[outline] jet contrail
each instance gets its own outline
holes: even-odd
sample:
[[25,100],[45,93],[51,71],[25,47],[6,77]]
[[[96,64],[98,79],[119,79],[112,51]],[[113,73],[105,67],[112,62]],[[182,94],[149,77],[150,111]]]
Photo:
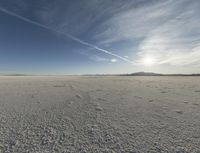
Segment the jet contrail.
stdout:
[[95,49],[99,51],[115,57],[124,61],[128,63],[133,64],[133,61],[128,60],[128,59],[121,56],[117,54],[111,52],[107,50],[101,48],[97,46],[84,41],[74,36],[67,33],[65,33],[61,31],[56,30],[40,23],[34,21],[17,14],[1,7],[0,6],[0,11],[4,12],[5,13],[18,18],[29,23],[33,24],[46,29],[54,32],[59,33],[63,35],[68,37],[73,40],[80,43],[81,44]]

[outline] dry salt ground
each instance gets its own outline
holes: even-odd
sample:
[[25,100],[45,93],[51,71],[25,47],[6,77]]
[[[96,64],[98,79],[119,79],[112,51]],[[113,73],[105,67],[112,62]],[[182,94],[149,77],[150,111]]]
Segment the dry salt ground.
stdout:
[[110,77],[80,77],[76,76],[64,77],[16,77],[0,77],[0,153],[95,153],[194,153],[200,153],[200,77]]

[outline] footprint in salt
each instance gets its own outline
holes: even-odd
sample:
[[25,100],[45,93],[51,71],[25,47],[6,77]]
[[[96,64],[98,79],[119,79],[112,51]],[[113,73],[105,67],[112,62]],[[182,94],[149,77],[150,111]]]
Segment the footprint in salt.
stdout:
[[95,108],[96,111],[102,111],[103,109],[98,103]]
[[183,111],[181,110],[177,110],[179,109],[175,110],[176,113],[183,114]]
[[67,85],[63,84],[59,84],[61,85],[54,85],[54,87],[65,87]]
[[77,94],[75,95],[77,99],[78,97],[80,100],[81,96],[82,95]]
[[75,87],[73,85],[69,85],[69,86],[71,90],[75,90]]

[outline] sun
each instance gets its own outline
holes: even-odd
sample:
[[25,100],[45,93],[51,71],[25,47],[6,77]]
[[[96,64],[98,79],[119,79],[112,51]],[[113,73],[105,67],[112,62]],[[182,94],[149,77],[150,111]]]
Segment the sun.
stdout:
[[151,66],[155,64],[155,59],[153,57],[149,56],[145,57],[142,61],[142,64],[146,66]]

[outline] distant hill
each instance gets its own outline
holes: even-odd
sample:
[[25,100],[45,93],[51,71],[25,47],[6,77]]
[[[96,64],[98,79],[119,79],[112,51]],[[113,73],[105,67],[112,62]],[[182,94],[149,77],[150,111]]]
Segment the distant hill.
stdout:
[[164,74],[149,72],[138,72],[134,73],[126,74],[122,74],[119,76],[200,76],[200,74]]
[[137,73],[123,74],[121,75],[123,76],[161,76],[164,74],[160,74],[151,72],[135,72]]
[[28,76],[25,74],[2,74],[2,76]]

